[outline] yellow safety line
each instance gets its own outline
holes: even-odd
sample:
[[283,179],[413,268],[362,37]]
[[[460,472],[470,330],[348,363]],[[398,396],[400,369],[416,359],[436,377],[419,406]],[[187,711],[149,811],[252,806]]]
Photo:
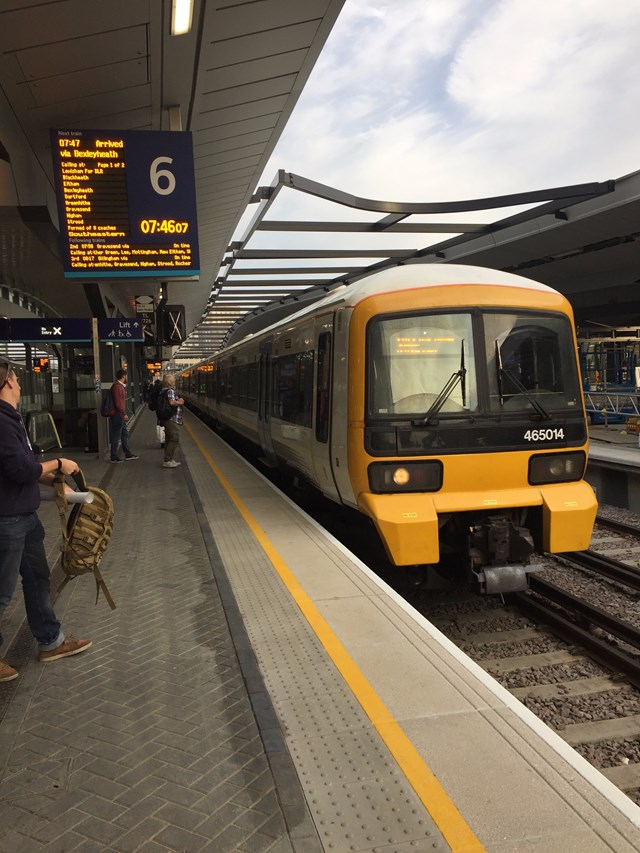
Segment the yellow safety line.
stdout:
[[[245,505],[188,424],[184,424],[186,429],[258,541],[296,603],[379,734],[454,853],[479,853],[485,849],[417,751],[318,610]],[[464,767],[460,767],[460,772],[464,773]]]

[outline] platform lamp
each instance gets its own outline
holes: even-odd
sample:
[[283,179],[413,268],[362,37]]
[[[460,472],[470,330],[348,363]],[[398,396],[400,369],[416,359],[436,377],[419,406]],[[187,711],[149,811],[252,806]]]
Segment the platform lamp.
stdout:
[[193,14],[194,0],[172,0],[171,35],[175,36],[187,34],[191,30]]

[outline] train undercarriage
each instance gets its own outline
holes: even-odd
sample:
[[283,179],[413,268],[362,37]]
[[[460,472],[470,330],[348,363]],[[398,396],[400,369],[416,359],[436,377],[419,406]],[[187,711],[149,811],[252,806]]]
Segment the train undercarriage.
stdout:
[[441,560],[438,565],[439,573],[452,572],[484,594],[492,594],[521,591],[528,587],[527,575],[538,570],[540,566],[532,561],[536,553],[540,553],[540,511],[534,508],[494,512],[450,514],[439,518],[439,533]]

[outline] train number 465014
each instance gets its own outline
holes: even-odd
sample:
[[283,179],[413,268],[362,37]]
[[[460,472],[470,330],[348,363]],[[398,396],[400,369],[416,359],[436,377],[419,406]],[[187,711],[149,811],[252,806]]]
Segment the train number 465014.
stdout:
[[564,440],[564,428],[548,428],[546,429],[539,429],[527,430],[523,436],[526,441],[543,441]]

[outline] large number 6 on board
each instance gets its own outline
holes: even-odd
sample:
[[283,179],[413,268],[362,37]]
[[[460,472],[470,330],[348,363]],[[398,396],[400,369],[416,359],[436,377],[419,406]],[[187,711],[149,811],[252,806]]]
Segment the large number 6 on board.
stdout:
[[[159,169],[160,164],[166,163],[171,164],[174,158],[166,157],[157,157],[152,163],[150,169],[150,178],[151,184],[155,192],[161,195],[168,195],[172,193],[176,186],[176,179],[172,172],[166,169]],[[160,186],[160,178],[166,179],[168,183],[164,188]]]

